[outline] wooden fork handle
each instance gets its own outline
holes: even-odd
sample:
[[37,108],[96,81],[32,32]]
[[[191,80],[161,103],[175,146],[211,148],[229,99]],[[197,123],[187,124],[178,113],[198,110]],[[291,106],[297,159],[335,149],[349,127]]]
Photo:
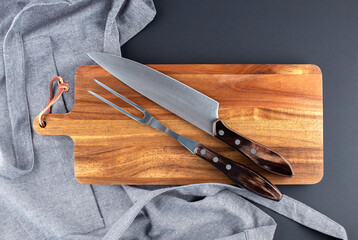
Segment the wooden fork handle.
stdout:
[[199,144],[195,150],[195,154],[204,159],[221,171],[232,180],[235,184],[259,195],[273,200],[278,201],[282,198],[282,194],[275,185],[274,185],[268,180],[259,174],[252,170],[217,153],[213,151],[201,144]]
[[267,147],[248,138],[235,132],[229,128],[219,119],[214,124],[214,135],[218,138],[231,146],[240,152],[250,160],[257,165],[266,170],[279,175],[287,177],[292,177],[294,174],[292,168],[290,164],[283,156]]

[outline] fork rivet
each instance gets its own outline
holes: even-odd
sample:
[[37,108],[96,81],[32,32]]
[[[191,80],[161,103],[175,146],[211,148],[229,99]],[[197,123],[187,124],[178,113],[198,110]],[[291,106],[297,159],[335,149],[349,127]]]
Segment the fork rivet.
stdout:
[[224,131],[223,130],[219,130],[219,135],[222,136],[224,135]]

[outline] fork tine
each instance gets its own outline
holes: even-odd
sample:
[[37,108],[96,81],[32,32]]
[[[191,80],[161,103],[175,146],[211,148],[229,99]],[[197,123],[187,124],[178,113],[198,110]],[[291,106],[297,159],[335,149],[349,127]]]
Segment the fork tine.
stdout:
[[[137,121],[138,122],[140,122],[141,119],[135,116],[121,108],[114,104],[108,100],[91,91],[88,90],[87,92],[91,94],[97,98],[111,106],[124,114],[133,119]],[[127,100],[123,99],[125,97],[121,98],[125,101]]]
[[95,79],[94,80],[95,82],[113,94],[120,98],[134,107],[140,111],[144,113],[145,111],[145,109],[144,109],[135,103],[130,100],[126,98],[122,95],[112,89]]

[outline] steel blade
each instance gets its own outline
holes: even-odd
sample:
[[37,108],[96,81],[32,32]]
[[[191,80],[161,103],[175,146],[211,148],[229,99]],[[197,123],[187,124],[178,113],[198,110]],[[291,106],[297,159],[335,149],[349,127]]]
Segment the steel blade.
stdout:
[[210,134],[214,136],[213,129],[213,124],[218,118],[218,113],[219,103],[211,98],[184,84],[162,73],[144,65],[125,58],[109,54],[97,52],[92,52],[87,54],[98,64],[114,76],[127,85],[146,97],[170,111],[189,122]]

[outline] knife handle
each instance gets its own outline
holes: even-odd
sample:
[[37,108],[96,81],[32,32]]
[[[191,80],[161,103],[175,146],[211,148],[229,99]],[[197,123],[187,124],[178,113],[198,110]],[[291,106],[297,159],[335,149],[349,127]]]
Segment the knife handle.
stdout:
[[265,146],[250,139],[235,132],[229,128],[219,119],[214,124],[214,136],[218,138],[233,147],[240,152],[250,160],[257,165],[262,168],[273,173],[287,177],[292,177],[294,174],[291,166],[289,162],[281,155]]
[[275,185],[274,185],[268,180],[259,174],[252,170],[215,152],[201,144],[199,144],[195,150],[195,154],[204,159],[221,171],[232,180],[235,184],[259,195],[273,200],[278,201],[282,198],[282,194]]

